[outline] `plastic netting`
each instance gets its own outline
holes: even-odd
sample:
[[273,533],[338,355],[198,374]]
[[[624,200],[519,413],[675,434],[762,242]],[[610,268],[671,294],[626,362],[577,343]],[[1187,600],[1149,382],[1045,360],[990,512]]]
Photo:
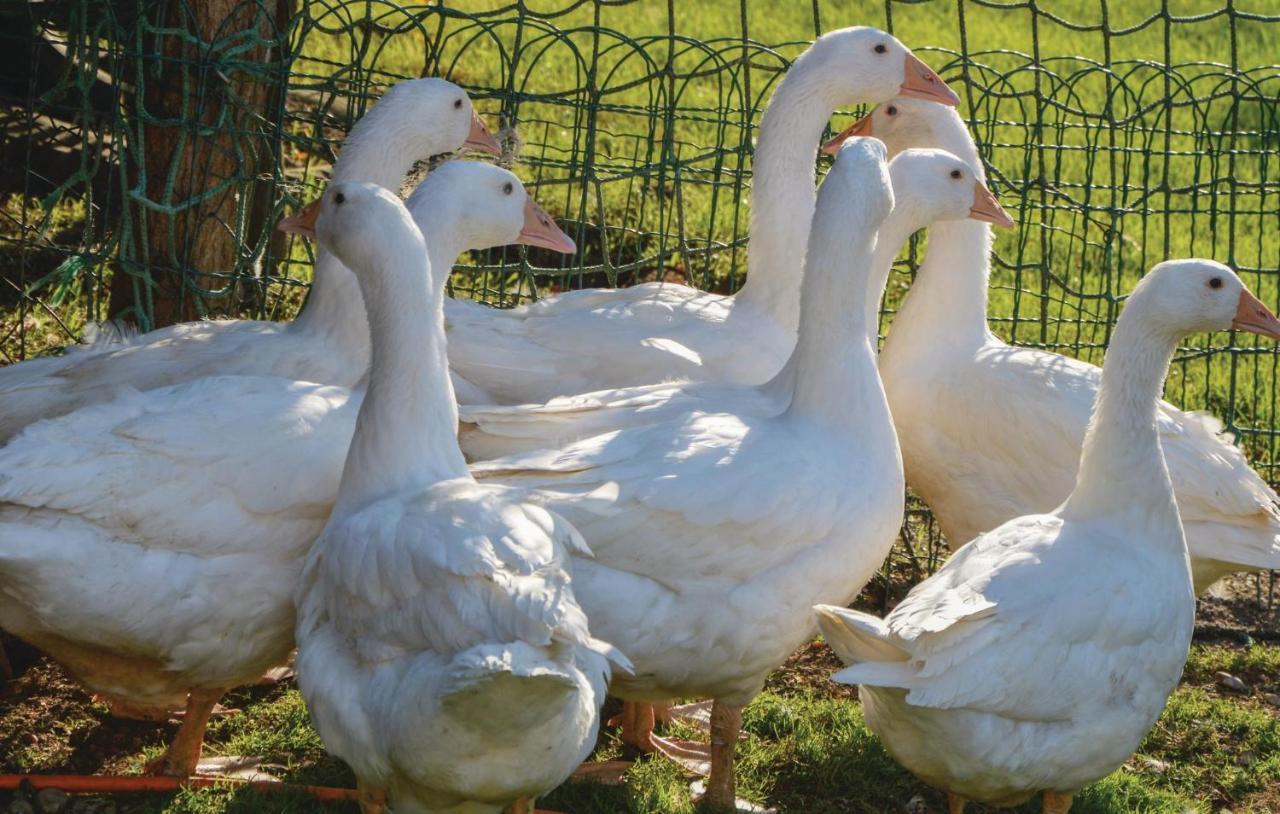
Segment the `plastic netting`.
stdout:
[[[999,237],[991,297],[992,328],[1016,343],[1047,347],[1099,362],[1122,296],[1151,264],[1166,257],[1204,255],[1228,262],[1273,307],[1280,298],[1280,175],[1273,155],[1280,144],[1280,9],[1273,0],[841,0],[571,0],[405,3],[326,0],[54,0],[4,7],[0,35],[4,62],[0,238],[0,351],[9,362],[75,341],[87,320],[125,314],[144,326],[211,313],[288,319],[301,303],[310,270],[305,251],[269,229],[276,217],[315,193],[344,132],[386,86],[408,76],[442,75],[466,87],[492,125],[502,126],[517,171],[580,244],[580,254],[548,269],[524,251],[490,252],[457,267],[452,293],[508,305],[564,288],[668,279],[728,292],[740,283],[745,256],[752,145],[762,109],[789,62],[820,32],[851,24],[878,25],[898,35],[957,88],[998,194],[1020,225]],[[1264,345],[1223,335],[1190,343],[1178,357],[1167,395],[1183,407],[1212,410],[1237,432],[1263,476],[1280,481],[1280,434],[1277,430],[1277,355]],[[908,523],[904,565],[931,571],[939,554],[927,513],[916,507]],[[914,245],[890,286],[882,327],[887,327],[921,251]]]

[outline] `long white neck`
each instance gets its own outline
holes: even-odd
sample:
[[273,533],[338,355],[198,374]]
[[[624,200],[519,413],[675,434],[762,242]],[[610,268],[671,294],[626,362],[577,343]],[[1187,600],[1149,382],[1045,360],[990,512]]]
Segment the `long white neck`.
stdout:
[[[930,230],[926,254],[901,309],[895,317],[884,347],[884,359],[911,352],[937,354],[940,346],[934,338],[946,336],[945,348],[967,351],[993,340],[987,324],[987,298],[992,236],[988,223],[965,219],[937,223]],[[910,145],[945,150],[971,164],[981,181],[986,179],[976,145],[958,114],[949,110],[942,121],[934,127],[930,142]]]
[[454,267],[462,253],[472,248],[485,248],[485,246],[474,246],[469,244],[483,241],[470,241],[465,238],[462,231],[457,227],[456,218],[431,213],[423,217],[415,217],[415,221],[419,227],[426,241],[429,260],[429,268],[426,275],[429,279],[433,297],[443,302],[445,288]]
[[1179,337],[1156,327],[1146,316],[1148,303],[1134,296],[1116,327],[1103,366],[1102,381],[1085,440],[1075,488],[1065,505],[1064,515],[1094,517],[1154,506],[1177,517],[1172,488],[1159,441],[1157,425],[1157,412],[1167,371]]
[[[833,199],[832,211],[819,213],[809,238],[801,294],[801,309],[797,343],[787,367],[779,376],[794,375],[794,388],[789,415],[845,425],[885,399],[876,368],[874,345],[868,334],[866,298],[875,243],[875,229],[869,218],[847,206],[837,207]],[[877,299],[884,291],[871,292]]]
[[815,204],[816,150],[825,127],[840,101],[832,95],[831,83],[821,77],[821,62],[799,57],[775,91],[762,118],[753,168],[747,277],[734,302],[748,305],[750,310],[767,312],[775,324],[794,332],[800,318],[800,282],[803,271],[804,255]]
[[[315,260],[312,283],[304,308],[291,325],[290,330],[319,334],[361,359],[368,359],[369,334],[359,286],[354,275],[336,258],[326,251],[319,250]],[[377,105],[353,126],[333,167],[331,182],[344,181],[370,182],[398,193],[406,176],[420,156],[411,148],[411,132],[405,125],[389,120],[389,115],[379,115]]]
[[948,346],[954,349],[968,349],[980,346],[992,339],[986,321],[987,297],[991,239],[990,228],[986,223],[967,220],[941,222],[931,227],[925,256],[903,304],[894,320],[885,344],[885,354],[891,353],[891,347],[909,339],[919,348],[931,344],[936,352],[937,346],[930,338],[945,335]]
[[342,477],[335,513],[354,511],[386,495],[406,489],[423,487],[445,479],[466,476],[468,471],[456,439],[457,411],[447,364],[442,297],[434,291],[422,244],[390,247],[380,266],[364,276],[363,297],[371,330],[372,352],[368,384]]
[[864,318],[869,340],[874,348],[878,342],[879,313],[881,300],[884,294],[894,261],[903,246],[913,233],[926,225],[912,207],[904,205],[899,198],[892,211],[879,228],[866,285],[866,298]]

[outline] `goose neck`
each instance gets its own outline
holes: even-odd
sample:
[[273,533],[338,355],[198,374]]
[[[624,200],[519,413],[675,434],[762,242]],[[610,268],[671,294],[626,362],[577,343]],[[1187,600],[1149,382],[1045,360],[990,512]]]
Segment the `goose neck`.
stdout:
[[747,278],[734,300],[749,305],[751,310],[767,313],[776,324],[794,331],[800,318],[800,284],[810,223],[814,212],[817,147],[831,114],[839,103],[815,64],[799,59],[776,89],[761,120],[758,142],[753,161]]
[[[338,259],[326,251],[319,250],[315,259],[312,284],[304,307],[290,327],[295,331],[322,333],[359,360],[361,368],[367,365],[369,354],[369,335],[359,285],[354,276]],[[382,127],[390,124],[375,106],[352,127],[332,168],[331,181],[356,181],[373,183],[397,193],[418,157],[410,141],[415,131],[402,127]]]
[[474,244],[485,242],[476,240],[466,240],[464,230],[456,217],[452,217],[446,212],[433,208],[421,209],[413,212],[415,222],[419,227],[426,241],[430,267],[427,271],[433,297],[443,300],[446,285],[458,258]]
[[[941,222],[931,227],[925,256],[901,310],[895,317],[884,346],[884,358],[923,353],[936,355],[941,347],[967,352],[995,339],[987,326],[987,304],[992,236],[990,224],[967,219]],[[979,180],[985,183],[986,175],[979,151],[968,129],[956,110],[937,111],[938,118],[919,142],[910,146],[945,150],[970,164]],[[946,336],[945,344],[937,341],[940,336]]]
[[989,225],[971,220],[941,221],[931,228],[925,256],[902,306],[892,323],[884,348],[886,359],[898,354],[926,353],[934,355],[943,347],[966,352],[981,346],[993,338],[987,326],[987,297],[991,238]]
[[847,426],[850,415],[860,417],[884,399],[876,370],[874,346],[869,340],[866,303],[874,243],[874,231],[858,217],[852,215],[841,224],[830,218],[817,218],[810,238],[801,294],[801,309],[796,347],[782,375],[795,377],[789,414]]
[[447,365],[442,298],[433,288],[422,243],[389,250],[380,266],[364,276],[361,287],[370,327],[372,348],[368,382],[341,482],[337,510],[353,511],[386,495],[465,475],[468,471],[456,441],[457,411]]
[[866,300],[863,318],[868,334],[868,338],[874,348],[878,342],[879,316],[880,306],[895,259],[910,236],[925,225],[907,206],[896,205],[878,231],[866,286]]
[[1165,377],[1179,338],[1143,319],[1144,302],[1131,301],[1126,313],[1117,325],[1104,364],[1101,383],[1084,443],[1076,485],[1063,510],[1076,516],[1099,516],[1134,510],[1148,513],[1154,507],[1176,515],[1171,484],[1159,440],[1157,414]]

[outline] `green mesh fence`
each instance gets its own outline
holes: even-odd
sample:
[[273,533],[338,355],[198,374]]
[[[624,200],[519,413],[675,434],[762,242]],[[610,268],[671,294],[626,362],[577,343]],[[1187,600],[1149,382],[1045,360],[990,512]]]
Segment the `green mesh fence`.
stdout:
[[[1123,294],[1158,259],[1196,254],[1228,261],[1272,307],[1280,302],[1280,100],[1280,9],[1273,0],[841,0],[701,0],[573,0],[395,3],[378,0],[53,1],[0,10],[4,91],[0,233],[0,353],[10,362],[75,341],[87,320],[124,313],[145,326],[209,313],[289,318],[301,303],[310,269],[306,249],[269,230],[276,217],[315,193],[345,130],[386,86],[406,77],[441,74],[466,87],[491,125],[500,125],[518,171],[582,247],[574,259],[513,250],[478,255],[455,271],[452,293],[509,305],[564,288],[669,279],[726,292],[737,287],[744,264],[752,145],[761,111],[783,71],[816,33],[851,24],[879,25],[898,35],[957,88],[999,195],[1020,224],[998,239],[991,300],[992,327],[1016,343],[1049,348],[1099,362]],[[1183,407],[1212,410],[1238,433],[1264,477],[1280,481],[1276,354],[1251,338],[1192,340],[1178,357],[1167,395]],[[940,554],[927,512],[913,505],[895,572],[908,579],[933,569]],[[914,244],[889,288],[882,327],[887,328],[923,247]]]

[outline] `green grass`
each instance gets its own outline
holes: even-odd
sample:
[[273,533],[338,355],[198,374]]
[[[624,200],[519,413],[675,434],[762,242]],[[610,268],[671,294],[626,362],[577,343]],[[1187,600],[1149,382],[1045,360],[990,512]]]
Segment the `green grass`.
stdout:
[[[1078,796],[1073,812],[1092,814],[1209,812],[1229,808],[1236,814],[1273,812],[1280,798],[1280,711],[1261,700],[1260,691],[1280,685],[1280,648],[1256,646],[1248,649],[1195,645],[1182,687],[1174,694],[1162,718],[1133,760]],[[743,720],[747,737],[739,744],[737,776],[740,796],[775,807],[782,814],[844,814],[900,811],[918,795],[935,811],[945,810],[941,796],[896,765],[864,724],[856,701],[830,695],[822,683],[788,687],[777,682],[748,707]],[[291,782],[351,787],[354,779],[342,763],[326,756],[296,690],[268,692],[251,689],[231,699],[244,713],[214,721],[209,734],[208,753],[261,755],[276,774]],[[630,771],[626,787],[569,783],[539,801],[543,806],[569,814],[692,814],[687,775],[666,761],[642,760]],[[178,814],[222,814],[226,812],[292,812],[355,811],[354,806],[324,805],[291,795],[263,794],[222,788],[123,799],[121,811]],[[1244,697],[1215,688],[1212,675],[1222,669],[1243,677],[1255,690]],[[605,729],[595,759],[620,757],[616,730]],[[126,763],[136,768],[160,749],[160,731],[155,741]],[[1039,812],[1037,800],[1008,811],[1019,814]],[[53,771],[61,758],[51,756],[35,770]],[[674,733],[696,738],[693,730],[676,728]],[[977,814],[988,809],[971,806]]]

